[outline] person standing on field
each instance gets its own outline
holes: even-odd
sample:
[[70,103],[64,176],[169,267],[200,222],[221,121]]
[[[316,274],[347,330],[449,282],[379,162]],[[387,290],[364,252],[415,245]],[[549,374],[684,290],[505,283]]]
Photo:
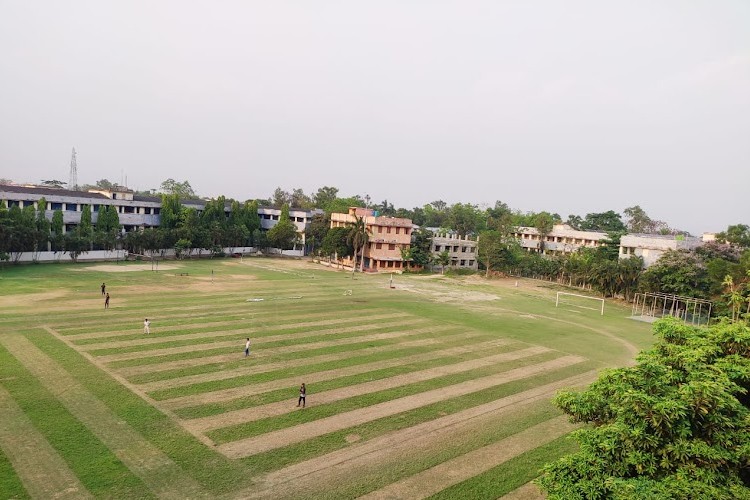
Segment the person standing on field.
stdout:
[[103,282],[101,286],[101,291],[103,297],[105,294],[106,286],[104,282]]
[[299,390],[299,397],[297,407],[301,406],[299,405],[301,404],[303,408],[305,407],[306,389],[305,383],[302,383]]
[[108,293],[106,293],[105,302],[104,306],[106,310],[107,309],[109,308],[110,298],[110,294]]
[[249,338],[246,339],[245,350],[245,357],[248,357],[250,352],[250,342]]
[[150,334],[150,321],[146,318],[144,321],[144,334]]

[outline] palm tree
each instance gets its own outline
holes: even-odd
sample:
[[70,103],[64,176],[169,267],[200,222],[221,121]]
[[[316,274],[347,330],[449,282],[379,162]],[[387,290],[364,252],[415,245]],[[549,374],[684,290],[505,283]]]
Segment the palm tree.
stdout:
[[352,272],[352,278],[356,268],[358,250],[360,255],[360,271],[363,272],[364,260],[363,256],[365,247],[369,240],[369,234],[367,230],[365,219],[362,217],[357,217],[355,214],[355,222],[351,227],[346,241],[353,246],[354,250]]
[[738,320],[740,315],[740,308],[744,300],[741,291],[741,285],[734,285],[734,281],[731,275],[726,275],[722,283],[726,288],[727,293],[725,295],[732,310],[732,321],[734,322]]

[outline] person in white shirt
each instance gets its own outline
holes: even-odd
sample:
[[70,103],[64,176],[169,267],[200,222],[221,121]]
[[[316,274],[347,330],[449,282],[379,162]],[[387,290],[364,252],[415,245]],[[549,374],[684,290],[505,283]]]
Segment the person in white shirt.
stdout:
[[249,356],[250,350],[250,342],[249,338],[246,339],[245,350],[245,357]]
[[144,334],[150,334],[150,322],[148,319],[144,319]]

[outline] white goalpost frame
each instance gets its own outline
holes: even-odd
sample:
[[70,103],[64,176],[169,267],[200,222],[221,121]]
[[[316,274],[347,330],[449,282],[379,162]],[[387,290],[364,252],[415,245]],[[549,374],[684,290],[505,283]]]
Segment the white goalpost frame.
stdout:
[[603,298],[594,297],[583,295],[565,292],[556,292],[556,302],[555,306],[558,307],[559,303],[560,295],[566,295],[589,299],[597,300],[601,302],[601,306],[600,315],[604,315],[604,304],[605,302]]

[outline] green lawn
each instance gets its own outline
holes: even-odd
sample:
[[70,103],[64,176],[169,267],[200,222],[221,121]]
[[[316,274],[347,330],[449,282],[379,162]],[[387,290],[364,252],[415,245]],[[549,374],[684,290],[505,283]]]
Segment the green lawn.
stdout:
[[[211,497],[352,498],[384,488],[412,484],[441,464],[490,447],[536,425],[547,425],[561,413],[548,402],[557,389],[590,381],[594,369],[624,365],[652,341],[649,325],[627,319],[630,308],[608,300],[602,317],[595,303],[554,305],[555,286],[529,280],[488,280],[475,276],[452,277],[411,275],[394,276],[395,290],[388,287],[390,275],[355,275],[300,261],[258,258],[163,262],[156,273],[145,263],[55,264],[6,267],[0,270],[0,385],[26,417],[23,422],[1,423],[15,413],[0,407],[0,499],[63,495],[39,480],[46,470],[79,485],[96,498],[150,498],[170,492],[183,497]],[[473,474],[443,485],[431,482],[436,498],[497,498],[535,477],[543,464],[575,448],[564,431],[498,462],[486,457]],[[85,425],[87,405],[101,404],[114,425],[110,432],[138,436],[150,444],[147,449],[117,445],[116,435]],[[50,454],[35,456],[13,432],[23,424],[31,438],[49,444]],[[64,398],[56,372],[73,378],[83,399]],[[308,381],[307,409],[296,409],[298,385]],[[99,286],[106,281],[112,304],[105,312]],[[252,339],[252,355],[245,359],[243,354],[245,336]],[[151,319],[151,336],[142,334],[142,321]]]

